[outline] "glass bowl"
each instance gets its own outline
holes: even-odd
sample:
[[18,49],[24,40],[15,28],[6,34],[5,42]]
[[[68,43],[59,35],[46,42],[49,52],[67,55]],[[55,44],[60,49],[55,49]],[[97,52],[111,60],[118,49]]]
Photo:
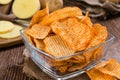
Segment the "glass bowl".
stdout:
[[78,75],[82,74],[86,71],[92,68],[99,62],[103,59],[104,59],[106,54],[109,49],[109,48],[112,44],[115,38],[112,34],[109,33],[107,38],[105,42],[96,46],[83,51],[77,52],[74,54],[66,56],[58,57],[57,58],[47,53],[42,50],[38,49],[30,43],[27,39],[24,34],[25,29],[21,30],[20,33],[21,35],[26,48],[28,50],[30,58],[32,59],[35,64],[39,67],[46,73],[57,80],[63,80],[74,77]]

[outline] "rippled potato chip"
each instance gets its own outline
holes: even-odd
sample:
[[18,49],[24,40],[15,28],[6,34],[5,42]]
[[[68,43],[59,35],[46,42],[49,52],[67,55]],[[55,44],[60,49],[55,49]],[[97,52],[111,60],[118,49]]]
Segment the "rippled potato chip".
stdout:
[[69,66],[67,64],[65,65],[64,65],[56,67],[56,69],[60,71],[61,73],[65,73],[67,70]]
[[35,44],[35,46],[39,49],[43,49],[45,47],[45,43],[44,45],[43,40],[37,39],[34,38],[33,40]]
[[98,70],[105,74],[107,74],[115,77],[119,79],[120,79],[120,65],[116,60],[112,59],[108,60],[108,62],[104,67],[98,68]]
[[76,70],[80,70],[81,69],[87,65],[85,62],[83,62],[81,63],[75,64],[67,69],[69,70],[67,71],[71,72]]
[[34,38],[39,39],[44,39],[49,33],[51,29],[49,26],[42,26],[38,24],[33,25],[30,29],[27,30],[27,34],[28,34]]
[[87,48],[92,48],[90,47],[96,46],[104,42],[106,39],[108,35],[108,33],[106,27],[103,26],[97,23],[98,24],[94,24],[93,27],[95,28],[96,34],[95,36],[91,41]]
[[92,62],[91,61],[91,59],[93,54],[95,50],[93,49],[94,50],[90,50],[84,53],[83,54],[85,58],[86,63]]
[[85,61],[85,57],[82,55],[78,55],[76,56],[75,56],[67,60],[67,62],[72,63],[80,63]]
[[67,19],[66,20],[66,21],[62,23],[63,22],[59,22],[57,21],[52,23],[51,25],[53,32],[61,36],[64,40],[65,41],[66,41],[71,48],[76,51],[80,51],[86,49],[86,48],[88,45],[88,44],[93,36],[93,32],[91,28],[88,26],[79,22],[76,18],[69,18]]
[[64,19],[69,17],[80,16],[82,15],[82,11],[77,7],[65,7],[65,8],[57,10],[48,15],[44,17],[42,21],[39,23],[42,25],[48,25],[53,22],[59,20]]
[[117,80],[115,78],[109,75],[105,74],[94,68],[86,72],[88,76],[89,76],[91,80]]
[[64,40],[58,35],[56,35],[54,36],[46,37],[44,40],[45,46],[44,51],[48,53],[49,54],[50,54],[56,57],[60,57],[67,56],[73,54],[74,54],[75,51],[74,51],[68,47],[68,46]]
[[102,56],[102,47],[100,47],[96,49],[95,50],[92,56],[92,60],[97,60],[101,58]]

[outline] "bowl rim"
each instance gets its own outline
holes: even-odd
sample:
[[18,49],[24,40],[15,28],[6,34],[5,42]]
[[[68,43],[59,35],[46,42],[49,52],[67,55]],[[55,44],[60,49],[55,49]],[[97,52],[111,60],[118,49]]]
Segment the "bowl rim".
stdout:
[[[114,35],[108,32],[108,36],[110,36],[110,39],[109,39],[102,43],[96,46],[94,46],[85,50],[80,51],[76,52],[73,54],[65,56],[60,57],[56,57],[52,55],[51,55],[46,52],[42,50],[37,48],[30,43],[27,39],[23,33],[23,30],[24,32],[26,28],[24,28],[20,30],[20,34],[22,37],[27,43],[27,44],[35,50],[47,56],[48,57],[49,57],[55,60],[61,60],[70,58],[79,54],[81,54],[93,49],[97,48],[101,46],[105,45],[105,43],[109,43],[108,42],[113,40],[114,42],[115,36]],[[108,37],[107,36],[107,38],[108,38]]]

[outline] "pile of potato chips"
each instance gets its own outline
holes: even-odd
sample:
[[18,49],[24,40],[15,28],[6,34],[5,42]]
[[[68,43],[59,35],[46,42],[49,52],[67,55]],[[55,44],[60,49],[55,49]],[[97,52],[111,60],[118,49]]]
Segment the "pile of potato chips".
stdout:
[[[103,26],[97,23],[95,24],[93,24],[88,16],[88,12],[85,16],[83,15],[81,10],[77,7],[66,7],[62,9],[57,10],[51,13],[50,14],[47,6],[46,8],[37,12],[36,13],[33,17],[30,23],[30,26],[25,30],[25,34],[29,42],[35,46],[37,48],[44,51],[48,54],[53,56],[57,58],[63,57],[75,54],[81,51],[86,50],[94,46],[96,46],[102,43],[106,40],[108,34],[107,31],[106,27]],[[102,47],[97,47],[81,54],[75,56],[69,57],[66,59],[62,58],[61,60],[55,60],[49,57],[44,57],[45,61],[53,68],[54,68],[60,72],[62,73],[75,71],[78,70],[79,70],[86,66],[92,61],[100,59],[102,55]]]

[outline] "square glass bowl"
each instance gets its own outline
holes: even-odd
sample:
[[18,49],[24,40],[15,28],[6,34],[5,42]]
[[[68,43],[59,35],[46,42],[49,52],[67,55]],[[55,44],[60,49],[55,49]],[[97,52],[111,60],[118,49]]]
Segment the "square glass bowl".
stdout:
[[47,53],[42,50],[38,49],[30,43],[27,39],[24,34],[25,29],[24,29],[20,31],[23,41],[27,50],[28,50],[30,58],[32,59],[34,63],[36,63],[38,67],[39,67],[46,73],[57,80],[63,80],[74,77],[78,75],[82,74],[86,71],[92,68],[99,62],[103,59],[104,59],[110,46],[111,46],[115,38],[112,34],[109,33],[109,34],[105,42],[96,46],[83,51],[77,52],[71,55],[66,56],[58,57],[57,58]]

